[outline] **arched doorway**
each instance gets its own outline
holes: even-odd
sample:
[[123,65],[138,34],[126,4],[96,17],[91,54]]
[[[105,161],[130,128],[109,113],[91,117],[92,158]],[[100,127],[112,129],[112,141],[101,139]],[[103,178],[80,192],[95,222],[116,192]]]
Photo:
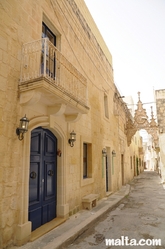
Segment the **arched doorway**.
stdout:
[[44,129],[40,127],[33,130],[31,134],[30,159],[29,185],[29,219],[32,223],[32,231],[44,224],[50,221],[56,217],[57,187],[57,154],[56,156],[57,148],[57,139],[52,132],[47,129]]

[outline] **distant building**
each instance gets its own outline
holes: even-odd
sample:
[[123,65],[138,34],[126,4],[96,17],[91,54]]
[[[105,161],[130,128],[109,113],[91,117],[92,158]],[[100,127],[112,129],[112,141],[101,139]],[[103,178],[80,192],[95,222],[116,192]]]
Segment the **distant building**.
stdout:
[[154,171],[155,170],[156,172],[157,168],[157,154],[153,145],[153,143],[152,136],[148,134],[146,141],[145,139],[143,143],[144,149],[144,157],[145,167],[146,165],[145,169]]
[[159,159],[159,169],[161,176],[163,182],[165,182],[165,89],[161,89],[159,90],[155,90],[155,99],[156,103],[157,117],[159,128],[158,133],[159,131],[159,148],[157,148],[157,152],[160,158]]

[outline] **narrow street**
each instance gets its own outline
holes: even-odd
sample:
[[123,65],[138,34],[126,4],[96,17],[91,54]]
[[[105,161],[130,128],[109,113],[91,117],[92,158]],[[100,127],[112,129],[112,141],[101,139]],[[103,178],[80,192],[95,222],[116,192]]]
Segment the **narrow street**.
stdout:
[[[124,238],[128,238],[128,242],[136,240],[137,242],[140,240],[146,241],[147,245],[136,246],[132,244],[131,248],[142,248],[146,249],[148,248],[159,249],[157,248],[165,249],[165,189],[164,189],[159,176],[156,172],[150,171],[145,171],[137,177],[135,177],[131,184],[130,194],[126,197],[123,200],[116,208],[99,219],[97,223],[80,236],[71,244],[67,247],[62,247],[69,249],[85,249],[89,248],[93,249],[116,248],[128,248],[131,246],[125,244],[120,245],[118,244],[106,246],[105,239],[113,239],[117,241],[117,239],[121,239],[121,235]],[[161,240],[161,245],[151,245],[152,240],[159,239]]]

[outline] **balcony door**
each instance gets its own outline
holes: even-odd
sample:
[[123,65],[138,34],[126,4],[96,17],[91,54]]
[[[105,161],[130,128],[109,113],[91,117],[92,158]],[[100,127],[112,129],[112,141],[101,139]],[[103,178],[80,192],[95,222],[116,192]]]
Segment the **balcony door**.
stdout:
[[[55,51],[52,46],[49,45],[46,49],[46,74],[50,77],[54,79],[55,79],[56,63],[56,56]],[[43,21],[42,26],[42,38],[48,38],[50,42],[54,46],[56,46],[56,37],[51,30],[47,27],[45,23]],[[44,60],[44,54],[45,50],[43,46],[42,51],[41,70],[43,74],[43,72],[44,64],[43,66]]]
[[29,219],[32,223],[32,231],[44,224],[50,221],[56,217],[56,209],[57,187],[57,162],[56,158],[57,144],[57,140],[55,136],[47,129],[37,128],[32,131],[31,136],[30,164],[29,183]]
[[46,38],[45,37],[49,38],[49,40],[55,47],[56,45],[56,37],[51,30],[47,27],[45,23],[43,21],[42,26],[42,38]]

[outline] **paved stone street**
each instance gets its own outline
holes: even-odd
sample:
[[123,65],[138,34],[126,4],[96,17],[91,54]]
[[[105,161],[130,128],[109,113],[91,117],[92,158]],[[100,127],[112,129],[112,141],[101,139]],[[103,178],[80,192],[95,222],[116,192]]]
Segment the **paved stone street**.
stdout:
[[137,239],[137,242],[142,239],[147,240],[147,244],[151,242],[148,240],[157,239],[161,239],[161,246],[153,246],[149,245],[139,246],[132,246],[130,248],[141,248],[145,249],[149,248],[158,249],[158,248],[165,249],[165,189],[164,189],[159,176],[156,172],[150,171],[146,171],[142,173],[131,182],[131,187],[130,194],[123,199],[118,206],[111,211],[107,213],[99,219],[97,223],[80,236],[71,244],[67,247],[62,248],[75,249],[79,249],[90,248],[94,249],[115,248],[129,248],[130,246],[113,246],[106,246],[105,239],[118,239],[122,236],[128,236],[129,241],[133,239]]

